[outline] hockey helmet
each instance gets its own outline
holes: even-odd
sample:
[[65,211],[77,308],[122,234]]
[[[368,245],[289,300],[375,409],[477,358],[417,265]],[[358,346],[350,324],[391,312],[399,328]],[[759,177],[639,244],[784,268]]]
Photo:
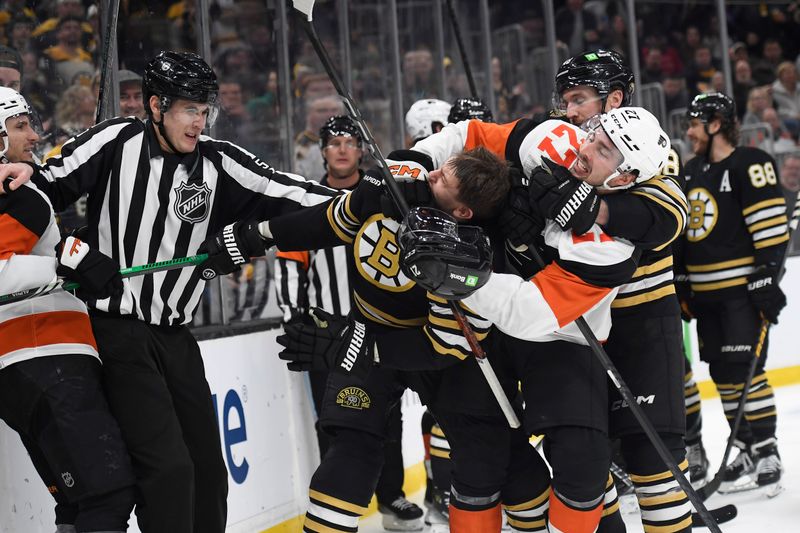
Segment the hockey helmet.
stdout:
[[565,110],[566,106],[562,96],[566,90],[579,86],[588,86],[594,88],[603,100],[615,89],[621,90],[623,94],[622,107],[630,104],[632,95],[635,90],[635,81],[633,72],[624,61],[620,54],[612,50],[601,50],[583,53],[572,57],[563,62],[556,75],[555,82],[554,106],[558,109]]
[[687,118],[692,119],[696,118],[701,120],[705,125],[718,116],[723,123],[733,124],[736,120],[736,109],[734,100],[728,96],[721,93],[714,92],[710,93],[697,95],[692,101],[687,111]]
[[343,115],[330,117],[321,128],[319,133],[320,143],[320,147],[324,148],[333,137],[342,136],[354,137],[360,146],[363,140],[360,130],[349,116]]
[[23,96],[13,89],[6,87],[0,87],[0,136],[2,136],[2,148],[0,148],[0,157],[4,157],[9,148],[8,141],[8,132],[6,128],[6,121],[10,118],[26,114],[32,117],[32,110]]
[[451,108],[447,119],[448,123],[455,123],[466,120],[477,119],[486,122],[493,122],[493,116],[491,111],[481,98],[457,98]]
[[491,275],[492,250],[488,239],[480,227],[459,225],[453,217],[442,211],[427,207],[417,207],[410,210],[400,227],[398,240],[401,253],[401,267],[404,273],[421,287],[430,292],[445,299],[456,300],[467,297],[486,283]]
[[415,142],[425,138],[433,134],[435,123],[443,126],[448,123],[448,115],[452,106],[443,100],[433,99],[418,100],[418,101],[411,105],[405,117],[406,127],[406,131],[411,140]]
[[215,73],[201,56],[189,52],[161,51],[145,68],[143,79],[143,99],[145,108],[149,116],[150,112],[149,100],[151,96],[155,95],[159,97],[159,104],[162,114],[167,111],[175,99],[183,99],[209,105],[209,114],[206,122],[207,128],[212,126],[218,114],[218,96],[219,88]]
[[644,108],[638,107],[625,107],[616,109],[594,117],[588,121],[587,128],[591,131],[600,126],[622,155],[622,162],[613,174],[604,181],[603,188],[608,188],[608,182],[621,174],[630,173],[636,175],[635,184],[645,181],[656,175],[667,161],[671,147],[669,136],[664,132],[655,116]]

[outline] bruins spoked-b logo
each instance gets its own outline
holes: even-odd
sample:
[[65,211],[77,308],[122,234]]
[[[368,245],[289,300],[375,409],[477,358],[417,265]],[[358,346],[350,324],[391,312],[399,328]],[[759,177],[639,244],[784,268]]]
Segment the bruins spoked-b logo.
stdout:
[[690,190],[687,196],[689,203],[689,219],[687,231],[687,237],[690,242],[694,242],[701,241],[709,235],[715,226],[717,221],[719,212],[717,204],[714,198],[706,188],[695,188]]
[[176,215],[182,220],[191,223],[197,223],[202,221],[209,215],[209,200],[211,192],[210,188],[204,182],[200,183],[191,183],[188,182],[180,184],[175,190],[176,196],[174,207]]
[[350,386],[339,391],[336,398],[336,403],[342,407],[359,410],[371,408],[371,400],[368,394],[362,389],[358,387]]
[[397,234],[399,223],[382,215],[374,215],[363,224],[354,242],[354,253],[356,257],[356,266],[362,276],[370,282],[384,290],[392,292],[404,292],[414,287],[415,283],[404,274],[400,267],[400,250],[397,240]]

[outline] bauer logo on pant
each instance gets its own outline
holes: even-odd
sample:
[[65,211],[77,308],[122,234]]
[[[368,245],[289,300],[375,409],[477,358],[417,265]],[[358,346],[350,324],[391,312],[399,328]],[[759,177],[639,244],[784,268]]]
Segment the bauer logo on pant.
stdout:
[[371,404],[371,400],[368,394],[360,388],[356,387],[346,387],[337,393],[336,404],[346,408],[361,410],[370,408]]
[[176,198],[174,206],[175,212],[180,219],[190,223],[197,223],[202,221],[208,216],[209,210],[209,199],[211,191],[209,187],[204,183],[183,183],[175,189],[176,194]]

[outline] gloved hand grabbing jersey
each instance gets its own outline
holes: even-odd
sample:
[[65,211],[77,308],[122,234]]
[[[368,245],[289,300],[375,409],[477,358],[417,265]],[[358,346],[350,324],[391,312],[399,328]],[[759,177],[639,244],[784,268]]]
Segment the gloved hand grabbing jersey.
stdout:
[[537,204],[546,218],[554,221],[564,230],[571,230],[576,234],[580,235],[588,231],[596,220],[600,206],[600,200],[594,187],[572,176],[569,170],[554,163],[547,159],[543,159],[544,165],[533,170],[530,180],[530,195],[531,203]]
[[773,324],[777,324],[780,311],[787,305],[787,300],[785,295],[778,285],[779,269],[777,265],[761,265],[753,272],[748,276],[748,282],[747,287],[749,297],[752,303],[765,319]]
[[521,171],[512,168],[509,173],[511,187],[506,200],[506,204],[497,218],[497,224],[505,239],[511,243],[514,248],[530,245],[540,236],[545,224],[544,218],[535,204],[531,205],[529,190],[529,181]]
[[60,253],[56,273],[69,281],[77,282],[81,285],[76,292],[78,297],[85,300],[90,299],[100,300],[105,298],[121,296],[123,290],[123,282],[119,270],[119,264],[111,258],[96,250],[75,236],[69,236],[65,241]]
[[277,342],[285,348],[279,353],[280,359],[287,361],[289,370],[296,371],[321,370],[326,371],[330,370],[361,378],[365,377],[375,362],[375,335],[371,333],[367,324],[350,317],[339,317],[314,307],[310,312],[311,320],[284,325],[284,334],[277,338]]
[[228,224],[215,234],[208,237],[199,247],[198,253],[208,253],[208,258],[198,266],[202,277],[207,280],[212,279],[219,275],[226,275],[240,270],[242,265],[250,261],[251,257],[259,257],[265,255],[266,250],[272,245],[272,241],[263,237],[258,229],[258,223],[251,221],[243,222],[239,221],[232,224]]

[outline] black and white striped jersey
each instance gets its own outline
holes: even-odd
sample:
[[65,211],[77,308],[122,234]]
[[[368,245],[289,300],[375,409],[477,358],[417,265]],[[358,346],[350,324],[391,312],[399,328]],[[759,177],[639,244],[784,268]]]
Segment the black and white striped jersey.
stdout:
[[[201,136],[196,150],[190,154],[164,154],[158,143],[152,123],[129,117],[104,121],[65,143],[60,154],[37,168],[32,181],[50,197],[56,210],[62,210],[84,193],[88,193],[87,216],[89,228],[87,242],[120,263],[121,268],[194,255],[203,241],[225,225],[238,220],[264,220],[304,207],[319,204],[338,193],[294,174],[280,172],[234,144]],[[113,314],[132,315],[151,324],[174,325],[189,323],[206,284],[194,267],[125,279],[123,296],[88,303],[90,307]]]
[[348,254],[351,247],[345,245],[306,252],[278,252],[276,256],[275,281],[278,303],[283,313],[284,321],[290,321],[297,313],[302,314],[315,307],[339,316],[348,316],[351,305],[351,290],[348,269]]

